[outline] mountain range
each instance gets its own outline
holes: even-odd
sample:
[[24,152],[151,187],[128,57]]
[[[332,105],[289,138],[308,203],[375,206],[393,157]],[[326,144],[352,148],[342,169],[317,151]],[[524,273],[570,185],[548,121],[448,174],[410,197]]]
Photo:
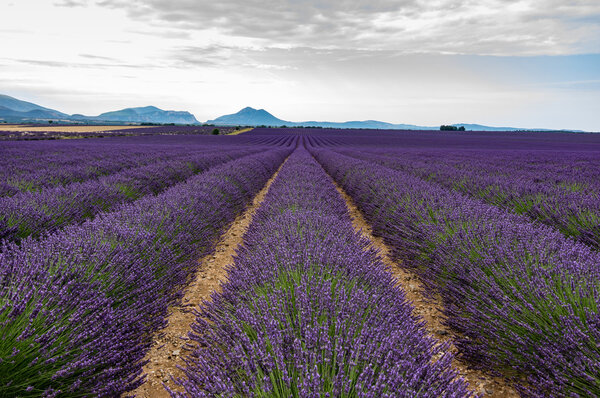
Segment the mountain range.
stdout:
[[0,119],[10,122],[37,122],[41,121],[54,120],[62,122],[90,122],[99,123],[103,122],[120,123],[160,123],[165,124],[169,123],[182,124],[199,124],[198,120],[190,113],[185,111],[166,111],[153,106],[130,108],[103,113],[97,116],[88,116],[77,114],[70,115],[51,109],[4,95],[0,95]]
[[[293,122],[280,119],[274,116],[264,109],[256,109],[247,107],[234,114],[225,115],[212,120],[209,120],[205,123],[219,125],[234,125],[263,126],[312,127],[350,129],[380,129],[403,130],[439,130],[440,126],[421,126],[409,124],[396,124],[373,120],[337,122],[319,121],[315,121]],[[457,123],[451,125],[457,127],[464,126],[465,130],[478,131],[521,131],[525,130],[534,131],[558,131],[549,129],[529,129],[510,127],[494,127],[477,124],[467,123]]]
[[[130,108],[103,113],[97,116],[87,116],[78,114],[70,115],[5,95],[0,95],[0,121],[19,123],[33,123],[50,120],[62,122],[95,123],[124,123],[199,124],[198,120],[191,113],[184,111],[166,111],[153,106]],[[212,120],[208,120],[205,124],[244,126],[272,126],[337,128],[346,129],[387,129],[410,130],[438,130],[440,126],[421,126],[409,124],[396,124],[373,120],[339,122],[317,121],[294,122],[280,119],[263,109],[257,109],[246,107],[236,113],[222,116]],[[515,131],[519,130],[556,131],[548,129],[527,129],[511,127],[495,127],[466,123],[468,124],[458,123],[452,126],[464,126],[466,130],[489,131]]]

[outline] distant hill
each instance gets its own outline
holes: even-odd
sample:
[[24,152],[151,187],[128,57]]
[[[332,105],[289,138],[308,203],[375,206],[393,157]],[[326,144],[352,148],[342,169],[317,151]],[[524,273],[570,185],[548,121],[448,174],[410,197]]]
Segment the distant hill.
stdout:
[[87,116],[78,114],[70,115],[11,97],[4,95],[0,95],[0,119],[11,122],[34,122],[42,120],[51,120],[89,122],[98,123],[102,122],[125,123],[159,123],[166,124],[170,123],[181,124],[196,124],[200,122],[190,113],[185,111],[165,111],[153,106],[130,108],[109,112],[103,113],[97,116]]
[[35,118],[58,119],[68,117],[68,115],[58,111],[40,106],[29,102],[19,100],[12,97],[0,94],[0,117],[23,118]]
[[279,119],[263,109],[258,110],[250,107],[247,107],[234,114],[225,115],[212,120],[207,121],[208,124],[223,125],[240,125],[257,126],[261,125],[270,126],[276,126],[289,125],[294,123]]
[[439,129],[439,127],[427,127],[408,124],[395,124],[373,120],[369,120],[365,121],[353,121],[341,122],[311,121],[295,123],[293,125],[308,127],[337,128],[346,129],[350,128],[359,129],[383,129],[414,130],[426,130]]
[[[300,126],[309,127],[335,128],[374,129],[422,130],[439,130],[440,126],[421,126],[409,124],[394,124],[375,120],[357,121],[338,122],[318,121],[293,122],[284,120],[276,117],[267,111],[263,109],[258,110],[250,107],[246,107],[236,113],[222,116],[212,120],[205,122],[209,124],[222,125],[267,126],[276,127],[281,126],[296,127]],[[511,127],[494,127],[476,124],[460,124],[452,124],[457,127],[464,126],[466,130],[481,131],[520,131],[525,130],[534,131],[555,131],[557,130],[539,129],[527,129]]]
[[[54,120],[62,122],[73,122],[98,124],[105,123],[124,123],[199,124],[198,120],[191,113],[184,111],[163,110],[153,106],[128,108],[120,110],[103,113],[97,116],[87,116],[78,114],[70,115],[5,95],[0,95],[0,121],[23,123],[33,123],[41,121]],[[394,124],[375,120],[339,122],[317,121],[294,122],[279,119],[264,109],[255,109],[251,107],[246,107],[236,113],[221,116],[205,123],[219,125],[265,126],[312,127],[333,128],[418,130],[439,130],[439,126],[421,126],[409,124]],[[489,131],[557,131],[548,129],[527,129],[511,127],[494,127],[470,123],[461,124],[452,124],[457,127],[464,126],[466,130]]]
[[197,119],[190,113],[186,111],[165,111],[153,106],[145,106],[147,107],[128,108],[116,111],[106,112],[94,117],[78,115],[73,115],[79,118],[98,121],[119,122],[155,123],[195,124],[199,123]]

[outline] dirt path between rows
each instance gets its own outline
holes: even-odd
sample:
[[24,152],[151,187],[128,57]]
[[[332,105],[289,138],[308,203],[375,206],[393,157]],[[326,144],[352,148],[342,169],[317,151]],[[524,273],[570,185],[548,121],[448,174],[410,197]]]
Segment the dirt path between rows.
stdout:
[[164,388],[163,383],[172,389],[177,390],[171,380],[171,376],[177,378],[184,377],[183,372],[176,365],[184,366],[183,356],[186,352],[187,335],[191,330],[191,326],[195,319],[192,309],[198,307],[204,300],[208,300],[213,292],[220,291],[221,284],[227,279],[226,266],[233,263],[233,257],[237,248],[243,242],[243,236],[247,230],[256,211],[264,199],[272,183],[285,163],[284,161],[242,214],[237,217],[225,233],[221,236],[213,254],[206,256],[200,260],[201,265],[192,282],[185,290],[182,305],[178,305],[171,308],[167,326],[156,334],[151,348],[145,358],[149,363],[142,369],[147,376],[147,380],[143,385],[126,395],[133,394],[137,397],[154,398],[171,397]]
[[[378,250],[383,261],[389,268],[403,290],[407,298],[411,301],[414,308],[414,314],[423,318],[426,322],[426,331],[441,342],[451,342],[451,352],[456,353],[457,349],[452,343],[452,331],[442,324],[443,315],[441,311],[442,306],[441,299],[425,299],[423,286],[415,275],[401,267],[390,258],[390,250],[381,237],[375,237],[371,227],[355,204],[353,200],[335,181],[331,179],[346,202],[355,229],[372,242],[372,247]],[[452,365],[464,379],[468,381],[470,390],[487,398],[508,398],[519,397],[518,393],[503,378],[493,377],[482,372],[469,368],[465,362],[455,358]]]

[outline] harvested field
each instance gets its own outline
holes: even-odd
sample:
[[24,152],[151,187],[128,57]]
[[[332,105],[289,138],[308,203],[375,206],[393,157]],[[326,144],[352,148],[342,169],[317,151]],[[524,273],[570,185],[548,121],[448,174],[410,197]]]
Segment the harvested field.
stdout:
[[228,134],[230,135],[238,135],[240,134],[249,132],[253,130],[253,128],[244,128],[246,129],[236,130],[231,133]]
[[21,132],[53,132],[76,133],[105,132],[134,129],[143,129],[155,126],[116,126],[104,125],[106,126],[98,125],[99,126],[92,125],[70,126],[32,126],[10,125],[0,125],[0,131]]

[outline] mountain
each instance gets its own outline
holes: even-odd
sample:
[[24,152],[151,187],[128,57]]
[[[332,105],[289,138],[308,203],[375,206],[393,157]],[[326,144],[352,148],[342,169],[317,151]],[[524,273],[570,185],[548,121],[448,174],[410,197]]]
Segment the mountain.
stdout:
[[[153,106],[130,108],[103,113],[97,116],[87,116],[78,114],[70,115],[5,95],[0,95],[0,121],[21,123],[57,120],[64,122],[95,123],[126,123],[199,124],[198,120],[191,113],[184,111],[166,111]],[[308,127],[370,129],[431,130],[438,130],[440,126],[422,126],[407,124],[395,124],[373,120],[339,122],[317,121],[293,122],[280,119],[263,109],[257,109],[246,107],[236,113],[222,116],[205,123],[217,125],[270,126]],[[487,131],[515,131],[519,130],[538,131],[558,131],[547,129],[526,129],[510,127],[493,127],[476,124],[452,124],[457,127],[464,126],[466,130]]]
[[[293,122],[280,119],[263,109],[258,110],[250,107],[246,107],[236,113],[222,116],[206,122],[208,124],[222,125],[265,126],[277,127],[281,126],[296,127],[312,127],[350,129],[384,129],[407,130],[439,130],[440,126],[421,126],[409,124],[394,124],[375,120],[357,121],[338,122],[318,121]],[[528,129],[509,127],[494,127],[476,124],[452,124],[457,127],[464,126],[466,130],[479,131],[557,131],[559,130],[541,129]],[[577,130],[568,130],[571,131],[579,131]]]
[[258,110],[250,107],[247,107],[234,114],[225,115],[206,122],[207,124],[224,125],[241,125],[256,126],[260,125],[271,126],[275,126],[290,125],[294,123],[288,122],[277,118],[262,108]]
[[98,116],[87,116],[78,114],[70,115],[48,108],[43,107],[36,104],[24,101],[5,95],[0,95],[0,120],[4,120],[14,122],[35,122],[41,120],[53,120],[87,122],[148,123],[156,123],[195,124],[199,123],[191,113],[183,111],[165,111],[153,106],[134,108],[128,108],[116,111],[103,113]]
[[119,122],[137,122],[160,123],[191,124],[196,124],[200,122],[190,113],[186,111],[165,111],[153,106],[145,106],[147,107],[127,108],[122,110],[103,113],[92,118],[96,120]]
[[34,118],[57,119],[66,118],[68,115],[58,111],[40,106],[29,102],[19,100],[9,96],[0,94],[0,118],[10,117],[13,118]]
[[426,127],[408,124],[395,124],[373,120],[369,120],[365,121],[332,122],[325,122],[311,121],[294,123],[292,125],[308,127],[336,128],[347,129],[351,128],[356,129],[386,129],[409,130],[426,130],[437,129],[440,127]]
[[362,121],[335,122],[319,121],[293,122],[280,119],[263,109],[258,110],[251,107],[246,107],[236,113],[222,116],[212,120],[207,120],[207,124],[223,125],[266,126],[286,126],[291,127],[298,126],[311,127],[334,128],[391,129],[439,129],[439,127],[424,127],[407,124],[393,124],[374,120]]
[[191,113],[184,111],[165,111],[153,106],[145,106],[147,107],[128,108],[116,111],[106,112],[96,116],[88,116],[76,114],[71,116],[74,120],[101,122],[141,123],[161,123],[166,124],[170,123],[181,124],[195,124],[199,123],[195,117]]

